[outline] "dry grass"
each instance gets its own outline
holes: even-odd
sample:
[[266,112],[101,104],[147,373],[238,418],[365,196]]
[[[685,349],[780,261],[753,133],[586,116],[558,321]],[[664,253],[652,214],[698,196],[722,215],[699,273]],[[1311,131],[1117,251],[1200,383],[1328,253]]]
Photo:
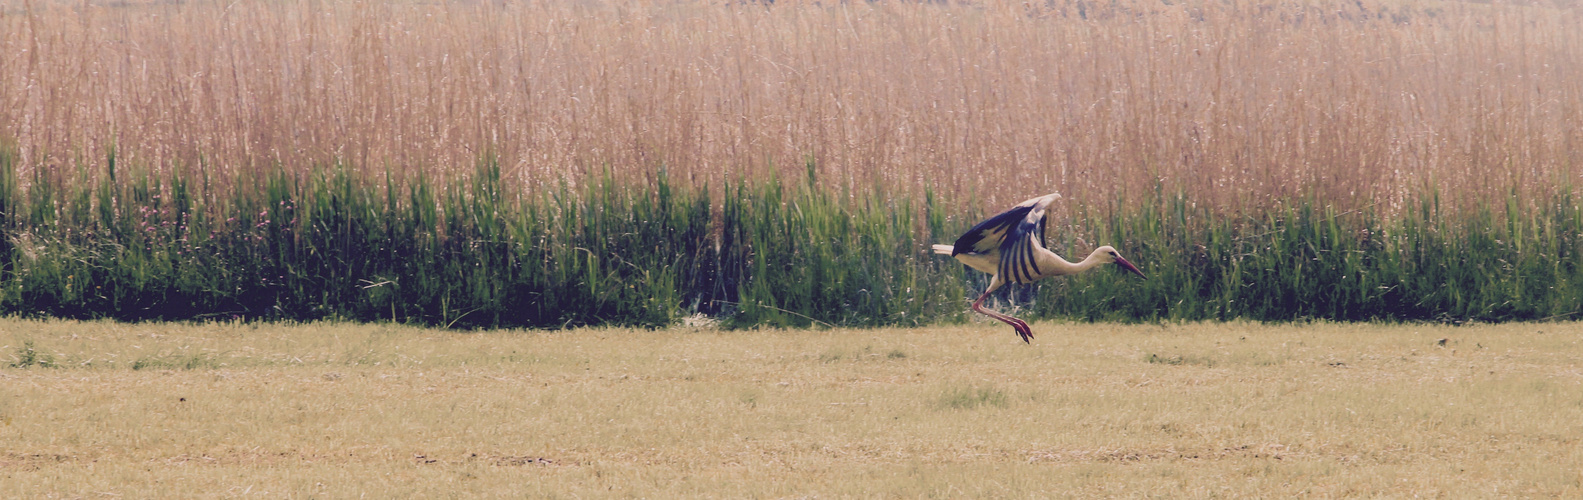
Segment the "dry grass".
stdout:
[[861,496],[1441,496],[1577,496],[1583,493],[1583,353],[1577,324],[1515,324],[1470,327],[1350,325],[1275,326],[1210,324],[1136,326],[1039,324],[1034,345],[1023,346],[998,324],[920,329],[724,332],[710,330],[459,333],[380,325],[204,325],[41,322],[0,320],[0,361],[33,366],[0,368],[0,482],[7,497],[337,496],[704,496],[708,497]]
[[18,141],[27,167],[45,166],[60,175],[75,163],[96,164],[113,141],[130,160],[160,169],[202,164],[213,173],[284,163],[300,170],[335,157],[375,173],[391,170],[465,171],[487,148],[499,153],[512,181],[526,187],[607,167],[629,179],[647,177],[662,163],[696,183],[761,172],[771,163],[794,175],[808,157],[819,161],[827,183],[850,186],[931,187],[994,208],[1054,189],[1080,201],[1103,202],[1121,194],[1137,200],[1161,185],[1191,193],[1197,203],[1230,208],[1264,205],[1294,194],[1311,194],[1346,208],[1376,204],[1387,214],[1427,185],[1467,204],[1510,188],[1542,191],[1575,184],[1580,167],[1573,154],[1583,139],[1583,27],[1576,8],[1425,1],[1340,2],[1075,2],[938,5],[902,1],[707,5],[693,2],[65,2],[4,0],[0,6],[0,135]]

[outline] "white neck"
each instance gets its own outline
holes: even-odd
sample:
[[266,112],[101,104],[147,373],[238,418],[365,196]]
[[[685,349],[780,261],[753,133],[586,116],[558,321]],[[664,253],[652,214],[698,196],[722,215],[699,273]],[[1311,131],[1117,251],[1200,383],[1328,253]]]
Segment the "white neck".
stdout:
[[1070,262],[1045,248],[1040,248],[1037,257],[1038,268],[1042,271],[1043,276],[1056,276],[1076,274],[1086,271],[1101,264],[1099,252],[1091,252],[1086,258],[1079,262]]

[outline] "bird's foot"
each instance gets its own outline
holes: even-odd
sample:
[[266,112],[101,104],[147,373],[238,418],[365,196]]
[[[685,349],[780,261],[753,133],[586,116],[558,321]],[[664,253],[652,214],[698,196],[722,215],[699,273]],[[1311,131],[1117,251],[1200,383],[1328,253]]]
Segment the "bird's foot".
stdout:
[[1033,333],[1028,324],[1019,319],[1014,319],[1015,323],[1012,323],[1013,328],[1022,340],[1026,343],[1031,344],[1031,340],[1033,337]]

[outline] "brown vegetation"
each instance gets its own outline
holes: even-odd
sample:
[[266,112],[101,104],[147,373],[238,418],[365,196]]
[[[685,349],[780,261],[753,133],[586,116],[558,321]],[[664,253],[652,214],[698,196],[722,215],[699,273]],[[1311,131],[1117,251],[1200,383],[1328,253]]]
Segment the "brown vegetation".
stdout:
[[690,2],[7,2],[0,9],[0,136],[19,142],[24,167],[66,170],[73,164],[98,164],[113,143],[127,160],[157,168],[205,168],[214,173],[281,163],[300,170],[338,159],[377,175],[387,170],[466,171],[485,150],[500,154],[507,176],[521,188],[607,168],[626,178],[647,177],[661,164],[697,184],[776,167],[799,173],[806,158],[818,161],[824,182],[864,189],[878,185],[910,190],[928,186],[996,208],[1051,189],[1083,202],[1182,188],[1198,203],[1229,208],[1263,205],[1293,195],[1312,195],[1345,207],[1377,204],[1387,213],[1428,185],[1466,202],[1508,189],[1541,190],[1570,185],[1583,168],[1576,160],[1583,134],[1583,28],[1576,8],[1427,1],[1318,3],[1005,2],[941,5],[906,2],[853,2],[708,5]]

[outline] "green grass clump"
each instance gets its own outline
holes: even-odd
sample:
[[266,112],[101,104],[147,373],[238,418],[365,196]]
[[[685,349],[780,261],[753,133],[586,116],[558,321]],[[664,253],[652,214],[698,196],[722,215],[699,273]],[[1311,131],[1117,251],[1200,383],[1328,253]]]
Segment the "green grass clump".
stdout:
[[210,356],[200,355],[145,356],[134,361],[131,365],[131,370],[153,370],[160,369],[183,370],[212,369],[220,366],[219,362]]
[[14,356],[14,361],[7,366],[14,368],[28,368],[36,366],[42,368],[53,368],[58,366],[53,356],[47,353],[40,352],[35,346],[33,340],[28,340],[16,349]]
[[1194,365],[1206,367],[1214,367],[1217,363],[1211,358],[1199,356],[1193,356],[1173,355],[1167,356],[1151,353],[1144,357],[1144,361],[1151,364],[1182,365]]
[[988,387],[959,387],[945,392],[940,398],[937,403],[939,407],[954,409],[973,409],[981,407],[988,407],[1005,408],[1010,405],[1007,395],[1001,390]]

